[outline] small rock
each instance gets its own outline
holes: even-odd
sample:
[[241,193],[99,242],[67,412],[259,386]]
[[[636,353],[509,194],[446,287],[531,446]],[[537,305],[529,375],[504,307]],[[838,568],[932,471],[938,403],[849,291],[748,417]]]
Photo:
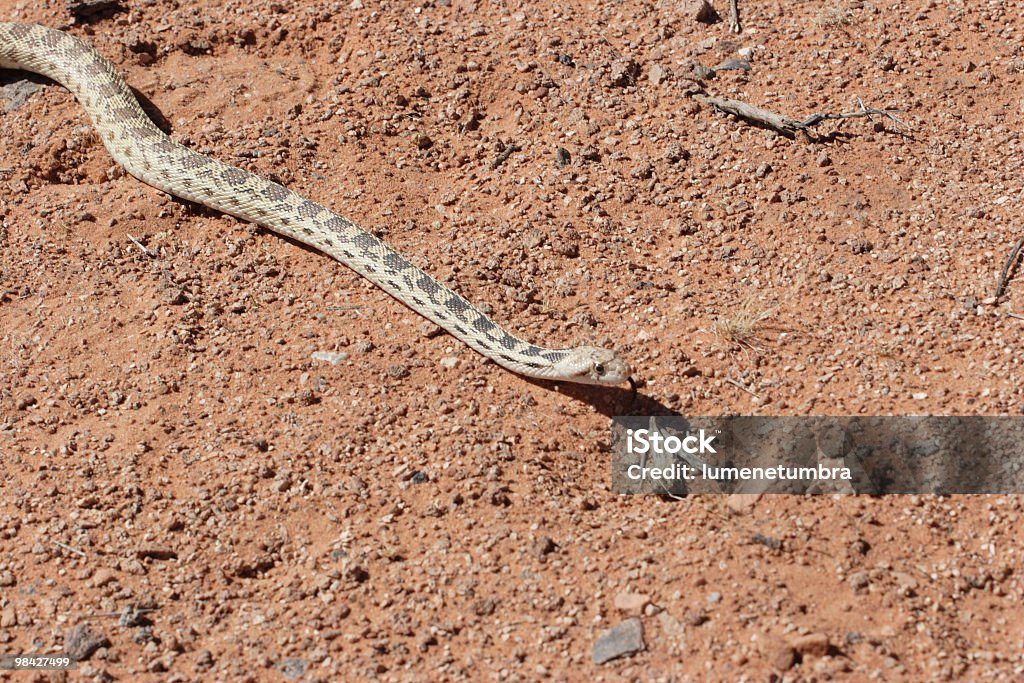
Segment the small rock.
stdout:
[[188,298],[183,289],[179,287],[170,286],[164,289],[161,295],[161,302],[167,305],[182,305],[188,302]]
[[648,79],[652,84],[657,85],[659,84],[667,78],[668,74],[665,68],[655,63],[650,66],[648,73]]
[[540,558],[545,556],[555,551],[559,547],[550,537],[542,536],[534,540],[529,552],[535,557]]
[[7,628],[11,628],[17,625],[17,615],[14,607],[10,605],[7,605],[0,614],[0,627]]
[[277,667],[285,678],[291,680],[297,679],[303,677],[306,673],[308,669],[308,663],[306,659],[293,658],[282,661]]
[[16,408],[19,410],[25,410],[28,408],[37,404],[37,400],[34,396],[30,395],[23,395],[16,403]]
[[766,546],[774,550],[778,550],[782,547],[782,543],[777,539],[756,532],[752,537],[752,541]]
[[670,163],[676,163],[690,158],[690,153],[686,150],[677,141],[667,144],[663,152],[663,158]]
[[[893,572],[892,576],[900,588],[905,591],[916,591],[919,585],[918,580],[911,575],[903,572]],[[928,397],[926,393],[924,397]]]
[[444,329],[432,322],[425,322],[420,327],[420,334],[425,338],[434,338],[444,334]]
[[693,77],[699,80],[710,80],[716,78],[716,73],[714,69],[705,66],[699,63],[694,63],[692,70]]
[[853,238],[848,243],[852,252],[855,254],[862,254],[870,252],[873,248],[873,244],[869,240],[862,238]]
[[312,359],[327,362],[336,365],[348,359],[350,354],[343,352],[336,352],[316,351],[311,354]]
[[709,619],[707,613],[702,609],[687,609],[684,615],[684,620],[689,626],[696,627],[706,623]]
[[695,21],[703,23],[713,23],[719,20],[719,15],[708,0],[686,0],[683,5],[682,10],[683,15],[690,18]]
[[751,513],[762,494],[744,494],[738,493],[729,495],[726,501],[726,505],[733,514],[738,515],[746,515]]
[[729,59],[713,67],[714,72],[728,70],[750,71],[752,69],[750,62],[744,59]]
[[64,640],[64,652],[72,659],[76,661],[82,661],[86,660],[99,649],[110,645],[110,641],[101,633],[95,630],[88,624],[79,624],[66,632]]
[[625,87],[636,84],[635,83],[640,71],[639,65],[635,61],[627,59],[613,61],[611,67],[610,76],[612,85],[619,87]]
[[857,572],[850,575],[847,580],[848,584],[855,593],[862,593],[866,591],[870,583],[869,575],[865,572]]
[[388,367],[387,372],[388,376],[394,379],[404,379],[410,375],[410,371],[406,366],[398,364],[393,364]]
[[830,157],[827,152],[823,151],[817,156],[816,162],[819,167],[827,167],[832,165],[832,161]]
[[567,166],[571,163],[571,156],[567,149],[560,147],[556,148],[556,164],[561,168]]
[[613,603],[616,609],[622,612],[633,614],[640,614],[648,604],[650,600],[648,595],[626,591],[621,591],[615,597]]
[[41,85],[24,80],[22,80],[0,87],[0,96],[7,101],[5,112],[11,112],[16,110],[25,104],[32,94],[42,89]]
[[599,161],[601,157],[600,152],[597,148],[591,145],[587,145],[580,152],[581,158],[588,161]]
[[67,9],[74,17],[81,18],[89,17],[105,11],[119,8],[120,4],[119,0],[67,0],[66,5]]
[[429,149],[434,144],[431,138],[425,134],[421,133],[417,133],[414,138],[414,142],[417,148],[423,150]]
[[177,558],[177,553],[172,549],[165,547],[144,547],[136,550],[136,557],[140,559],[148,558],[156,560],[168,560]]
[[628,656],[645,649],[643,638],[643,624],[639,618],[632,618],[618,624],[602,633],[594,644],[592,655],[592,659],[595,664],[602,664],[620,657]]
[[102,587],[116,580],[117,577],[113,571],[105,567],[103,568],[97,569],[92,578],[92,585],[95,587]]
[[791,668],[796,662],[796,652],[790,644],[781,638],[769,635],[761,638],[758,647],[761,654],[769,665],[773,668],[779,671],[785,671]]
[[793,649],[802,656],[824,657],[830,652],[830,644],[827,634],[816,632],[793,639],[792,645]]

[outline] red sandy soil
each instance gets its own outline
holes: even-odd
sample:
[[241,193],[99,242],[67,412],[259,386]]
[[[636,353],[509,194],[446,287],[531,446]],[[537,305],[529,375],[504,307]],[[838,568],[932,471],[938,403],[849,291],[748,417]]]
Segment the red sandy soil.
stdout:
[[[0,20],[37,21],[84,37],[112,60],[184,144],[276,179],[364,224],[525,338],[554,347],[583,342],[613,346],[629,358],[643,384],[638,405],[624,392],[533,384],[484,360],[336,262],[255,227],[164,195],[123,174],[104,150],[79,106],[63,88],[16,72],[0,72],[0,214],[0,652],[52,652],[95,636],[97,642],[70,680],[750,680],[1024,680],[1024,531],[1020,496],[764,497],[620,497],[609,491],[610,416],[623,413],[742,414],[1023,414],[1022,350],[1024,282],[1018,273],[999,300],[991,292],[1013,244],[1024,235],[1024,3],[740,2],[744,31],[696,21],[688,2],[514,3],[279,0],[267,3],[125,1],[126,10],[75,23],[62,4],[0,1]],[[723,70],[704,89],[796,117],[868,107],[903,109],[896,117],[826,122],[790,140],[693,100],[693,66],[745,58],[750,71]],[[591,655],[602,632],[634,616],[643,623],[645,650],[598,666]],[[339,365],[313,359],[317,350],[348,354]],[[35,680],[34,674],[0,673],[0,680]],[[508,144],[520,147],[493,168]]]

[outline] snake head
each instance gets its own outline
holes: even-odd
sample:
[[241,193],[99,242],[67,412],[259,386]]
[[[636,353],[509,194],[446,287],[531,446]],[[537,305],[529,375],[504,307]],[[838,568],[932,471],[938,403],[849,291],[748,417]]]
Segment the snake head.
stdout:
[[630,366],[619,354],[612,350],[589,346],[573,349],[564,360],[558,362],[560,379],[584,384],[603,385],[618,385],[628,382],[632,383]]

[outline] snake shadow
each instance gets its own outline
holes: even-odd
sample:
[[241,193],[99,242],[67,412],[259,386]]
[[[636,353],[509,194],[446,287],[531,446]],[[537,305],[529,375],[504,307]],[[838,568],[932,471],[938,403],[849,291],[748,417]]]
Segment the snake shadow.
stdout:
[[[35,73],[18,69],[10,69],[0,68],[0,87],[11,86],[23,82],[30,83],[47,88],[52,87],[67,93],[68,97],[75,98],[62,85],[51,79]],[[129,85],[131,90],[145,113],[164,133],[170,135],[172,131],[172,126],[169,120],[162,112],[144,93]],[[5,111],[13,111],[19,108],[39,90],[31,89],[23,94],[16,91],[6,93],[8,102]],[[83,109],[82,118],[88,121]]]
[[683,417],[680,413],[652,396],[643,393],[643,387],[641,382],[635,391],[627,388],[601,386],[570,383],[523,377],[519,378],[540,388],[562,394],[575,400],[592,406],[600,413],[609,418],[634,415],[653,416],[670,416]]

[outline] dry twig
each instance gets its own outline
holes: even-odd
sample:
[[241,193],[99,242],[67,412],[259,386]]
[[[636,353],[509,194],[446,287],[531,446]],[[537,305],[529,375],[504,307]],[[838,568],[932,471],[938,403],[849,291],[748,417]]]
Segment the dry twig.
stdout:
[[129,240],[140,250],[147,256],[151,258],[156,258],[156,254],[155,254],[150,251],[135,238],[131,235],[126,233]]
[[504,163],[513,153],[520,150],[520,146],[515,143],[509,143],[502,151],[492,162],[490,168],[494,170]]
[[1007,285],[1010,278],[1012,267],[1021,251],[1024,246],[1024,239],[1020,239],[1005,262],[997,283],[996,289],[994,295],[996,299],[1002,296],[1005,291]]
[[59,541],[54,540],[53,543],[59,547],[69,552],[71,552],[80,556],[85,557],[86,553],[80,549],[70,546]]
[[697,93],[693,96],[700,101],[710,104],[721,111],[762,124],[788,137],[794,137],[795,132],[807,130],[823,121],[861,117],[883,116],[890,119],[899,127],[906,127],[905,123],[894,115],[900,109],[887,109],[869,108],[858,98],[859,110],[851,112],[837,113],[816,113],[801,121],[737,100]]

